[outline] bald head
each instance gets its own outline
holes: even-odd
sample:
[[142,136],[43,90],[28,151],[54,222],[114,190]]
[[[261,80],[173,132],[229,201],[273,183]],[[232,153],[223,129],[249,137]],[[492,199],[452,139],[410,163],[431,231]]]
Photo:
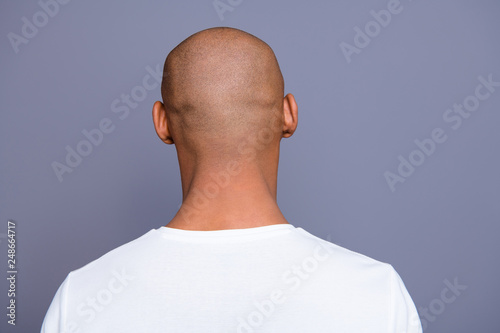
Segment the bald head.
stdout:
[[164,67],[164,75],[161,90],[171,140],[178,146],[198,156],[211,156],[215,158],[221,158],[220,154],[231,155],[237,154],[238,144],[248,136],[257,135],[261,130],[272,131],[275,139],[266,143],[275,144],[282,138],[283,118],[284,82],[277,60],[273,51],[266,43],[254,36],[238,29],[221,27],[204,30],[189,37],[173,49],[167,57]]

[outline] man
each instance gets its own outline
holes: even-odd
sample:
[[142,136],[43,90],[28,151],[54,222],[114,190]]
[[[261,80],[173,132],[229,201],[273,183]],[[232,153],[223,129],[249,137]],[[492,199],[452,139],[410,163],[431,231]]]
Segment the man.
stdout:
[[392,266],[351,251],[319,238],[287,222],[276,202],[277,180],[280,140],[292,136],[297,126],[298,107],[292,94],[284,95],[283,77],[272,49],[258,38],[240,30],[229,28],[211,28],[192,35],[172,50],[166,59],[161,90],[163,101],[153,105],[153,120],[157,135],[166,144],[175,144],[181,172],[183,203],[174,218],[165,226],[155,229],[69,274],[58,290],[44,320],[41,333],[64,332],[381,332],[422,332],[417,311],[401,279]]

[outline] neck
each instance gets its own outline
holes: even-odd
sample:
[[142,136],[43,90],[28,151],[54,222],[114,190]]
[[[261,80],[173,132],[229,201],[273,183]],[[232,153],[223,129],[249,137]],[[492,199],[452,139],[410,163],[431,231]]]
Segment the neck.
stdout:
[[281,212],[276,202],[277,184],[277,160],[275,165],[269,165],[265,168],[259,167],[253,164],[241,162],[228,163],[225,168],[216,169],[196,164],[190,165],[197,165],[188,171],[180,169],[183,188],[183,202],[179,210],[172,220],[168,223],[167,227],[189,230],[217,230],[250,228],[278,224],[288,223]]

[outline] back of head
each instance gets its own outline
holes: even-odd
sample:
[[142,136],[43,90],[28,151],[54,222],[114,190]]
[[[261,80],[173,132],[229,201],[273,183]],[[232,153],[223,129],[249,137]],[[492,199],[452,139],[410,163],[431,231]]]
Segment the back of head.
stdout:
[[176,145],[197,156],[209,159],[221,159],[234,158],[239,144],[248,137],[254,136],[264,129],[276,134],[270,144],[278,142],[281,137],[281,124],[283,107],[284,81],[277,61],[273,51],[266,43],[252,35],[237,29],[229,28],[211,28],[194,34],[182,42],[169,53],[164,66],[164,78],[162,84],[162,96],[167,112],[171,134]]

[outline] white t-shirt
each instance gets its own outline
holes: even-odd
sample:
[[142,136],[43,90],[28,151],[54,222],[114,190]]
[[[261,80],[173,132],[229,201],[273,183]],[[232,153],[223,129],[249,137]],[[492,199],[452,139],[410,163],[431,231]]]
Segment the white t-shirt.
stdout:
[[111,251],[81,268],[69,273],[57,291],[42,324],[41,333],[160,332],[218,332],[248,333],[253,332],[285,333],[296,332],[414,333],[423,332],[415,306],[400,277],[391,265],[373,259],[314,236],[303,229],[289,224],[279,224],[254,228],[207,231],[192,231],[163,227],[151,230],[142,236]]

